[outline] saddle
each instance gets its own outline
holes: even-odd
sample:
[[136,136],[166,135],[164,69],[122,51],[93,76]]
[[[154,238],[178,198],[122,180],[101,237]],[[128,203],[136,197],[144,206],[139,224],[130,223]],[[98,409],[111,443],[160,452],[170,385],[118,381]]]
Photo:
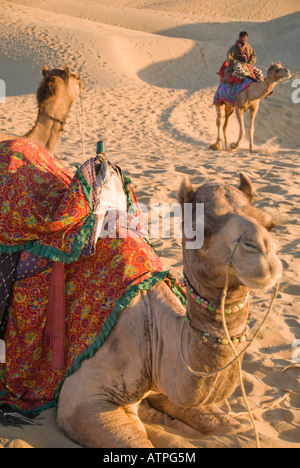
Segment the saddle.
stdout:
[[[0,253],[0,339],[4,341],[9,315],[10,306],[15,281],[32,276],[51,267],[51,276],[48,300],[47,317],[44,340],[46,348],[52,348],[52,369],[63,369],[64,365],[65,312],[65,272],[63,259],[58,261],[50,257],[35,253],[23,246],[19,251],[12,253]],[[103,227],[106,213],[111,209],[121,209],[127,212],[127,197],[124,190],[124,183],[122,172],[118,167],[103,158],[102,160],[91,160],[88,166],[81,171],[90,179],[93,190],[93,202],[91,210],[96,219],[92,228],[89,242],[81,247],[75,260],[81,255],[88,256],[92,254],[95,245]],[[82,239],[80,232],[72,235],[72,239],[76,239],[76,234]],[[70,185],[72,191],[72,181]]]
[[[45,331],[45,343],[47,348],[51,347],[53,352],[52,365],[52,369],[63,369],[64,357],[65,301],[65,290],[64,263],[52,262],[52,269],[49,296],[48,305],[48,313]],[[15,280],[22,278],[21,272],[24,268],[24,258],[22,259],[22,253],[18,252],[11,254],[2,254],[0,257],[0,339],[4,341],[9,315],[9,311]],[[31,274],[36,274],[36,266],[34,270],[30,268],[26,270],[28,276]],[[29,255],[32,265],[38,257]],[[28,254],[23,257],[27,257],[25,261],[28,265]]]

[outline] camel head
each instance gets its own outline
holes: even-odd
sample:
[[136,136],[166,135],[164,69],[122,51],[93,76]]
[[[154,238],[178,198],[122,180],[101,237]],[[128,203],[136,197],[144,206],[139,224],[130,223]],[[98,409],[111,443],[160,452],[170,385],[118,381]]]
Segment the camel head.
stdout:
[[272,63],[268,70],[267,74],[267,78],[273,82],[276,82],[281,80],[285,78],[289,78],[291,75],[290,70],[282,67],[281,62],[276,62],[278,63]]
[[82,80],[78,74],[70,72],[70,71],[66,65],[61,69],[55,69],[49,70],[47,66],[44,66],[42,72],[43,78],[37,91],[37,100],[39,109],[43,109],[49,113],[54,117],[61,120],[64,120],[74,100],[80,95],[82,90],[84,87]]
[[185,208],[183,212],[183,243],[184,269],[188,277],[199,293],[204,289],[207,298],[216,291],[222,291],[225,281],[226,264],[235,248],[231,262],[230,277],[230,288],[237,289],[244,285],[249,288],[260,289],[270,289],[278,282],[282,274],[282,265],[276,251],[276,245],[270,232],[274,225],[270,215],[252,205],[254,193],[251,181],[246,175],[240,173],[240,184],[238,188],[224,184],[208,183],[195,190],[193,188],[189,181],[183,181],[179,194],[180,204],[191,203],[193,208],[193,231],[197,232],[197,221],[200,226],[202,221],[195,219],[196,204],[204,203],[204,242],[201,248],[187,248],[189,240],[185,233]]

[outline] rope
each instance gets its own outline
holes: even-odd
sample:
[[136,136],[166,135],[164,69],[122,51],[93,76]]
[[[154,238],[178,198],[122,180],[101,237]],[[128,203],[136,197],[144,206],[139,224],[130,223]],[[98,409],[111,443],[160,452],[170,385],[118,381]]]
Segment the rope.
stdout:
[[80,119],[79,113],[77,107],[76,100],[75,103],[75,108],[77,119],[79,126],[81,135],[82,147],[82,155],[84,163],[86,159],[85,152],[85,118],[83,105],[82,90],[80,94],[81,109],[81,113],[82,121]]
[[242,373],[242,368],[241,361],[234,345],[231,340],[229,332],[227,327],[225,313],[225,301],[229,284],[229,270],[230,272],[231,261],[229,261],[226,266],[226,278],[225,285],[222,296],[221,301],[222,319],[223,327],[230,345],[237,359],[238,363],[238,369],[240,385],[242,393],[243,398],[248,412],[249,418],[255,434],[256,448],[260,448],[259,436],[256,427],[254,419],[248,401],[244,385]]
[[[221,299],[222,321],[223,327],[230,345],[236,357],[224,367],[210,373],[195,371],[188,365],[183,355],[182,344],[183,330],[185,322],[187,322],[187,316],[182,322],[180,337],[181,344],[180,349],[182,359],[188,369],[193,375],[205,377],[210,377],[218,374],[229,367],[237,360],[238,362],[238,368],[239,378],[242,394],[250,421],[255,434],[256,447],[260,449],[260,444],[259,437],[251,409],[248,403],[247,397],[243,381],[242,371],[242,367],[240,358],[254,341],[264,324],[270,314],[279,289],[279,281],[276,285],[274,293],[269,307],[265,316],[257,330],[248,344],[241,353],[238,353],[231,339],[226,323],[225,308],[225,304],[229,283],[229,274],[231,265],[231,261],[241,239],[241,236],[236,242],[235,246],[226,265],[226,277]],[[228,407],[230,407],[227,401],[226,402]]]
[[[278,293],[279,283],[278,283],[275,290],[269,307],[260,325],[249,342],[241,352],[236,356],[231,361],[221,368],[217,370],[207,373],[193,370],[186,361],[183,355],[182,344],[183,332],[184,326],[188,321],[187,317],[184,318],[182,322],[180,336],[181,346],[180,350],[183,361],[190,372],[194,375],[204,377],[209,377],[214,376],[221,372],[225,370],[229,367],[234,364],[234,362],[242,356],[252,344],[260,332],[263,326],[270,314],[272,310],[274,302]],[[224,295],[224,289],[223,292]]]

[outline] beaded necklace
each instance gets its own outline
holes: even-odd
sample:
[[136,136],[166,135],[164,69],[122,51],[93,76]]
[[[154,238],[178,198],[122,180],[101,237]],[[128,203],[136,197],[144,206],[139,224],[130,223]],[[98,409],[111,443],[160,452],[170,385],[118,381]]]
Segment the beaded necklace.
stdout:
[[[216,313],[217,314],[222,314],[222,312],[221,308],[217,308],[215,307],[206,299],[199,294],[194,289],[184,273],[184,277],[183,284],[186,288],[187,293],[200,305],[204,308]],[[225,314],[228,315],[236,313],[242,309],[243,309],[246,304],[248,301],[250,294],[251,293],[247,293],[247,294],[240,304],[231,308],[232,309],[225,309]]]
[[[215,307],[206,299],[198,294],[191,285],[184,272],[183,274],[184,276],[183,284],[185,287],[188,294],[199,304],[204,308],[216,313],[217,314],[222,314],[222,310]],[[213,336],[206,332],[201,331],[194,327],[191,321],[187,311],[186,315],[185,320],[189,325],[198,338],[204,343],[210,340],[218,345],[229,345],[229,342],[227,338],[222,338]],[[225,309],[225,314],[228,315],[233,314],[241,310],[245,306],[249,299],[250,293],[247,294],[241,303],[235,306],[230,309]],[[247,340],[248,336],[248,327],[246,327],[245,331],[239,335],[230,338],[233,344],[238,344],[243,342]]]
[[[210,333],[199,330],[193,325],[187,313],[185,319],[197,337],[204,343],[205,343],[209,340],[210,340],[214,343],[220,345],[229,345],[229,340],[226,338],[217,337],[210,334]],[[247,341],[248,335],[248,328],[246,325],[246,328],[243,333],[230,337],[232,343],[236,345],[244,342]]]

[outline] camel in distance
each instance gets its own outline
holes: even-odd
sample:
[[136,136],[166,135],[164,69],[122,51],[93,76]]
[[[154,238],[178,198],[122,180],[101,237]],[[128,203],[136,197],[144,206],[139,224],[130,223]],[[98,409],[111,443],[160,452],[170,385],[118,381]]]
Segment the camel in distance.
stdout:
[[[267,75],[262,82],[253,83],[246,89],[240,92],[235,101],[234,105],[228,101],[221,101],[216,104],[217,119],[216,123],[218,132],[217,140],[215,144],[210,145],[210,149],[217,150],[222,150],[221,139],[221,122],[223,117],[225,117],[223,128],[223,133],[225,144],[225,149],[228,151],[237,149],[241,141],[245,135],[244,114],[248,109],[250,112],[249,135],[249,146],[250,152],[255,152],[254,145],[254,126],[255,118],[259,109],[260,101],[272,93],[278,82],[291,76],[290,72],[287,68],[283,68],[280,62],[275,63],[277,64],[272,63],[267,72]],[[230,117],[233,113],[235,109],[240,129],[238,140],[229,146],[227,138],[227,129]]]
[[72,105],[74,101],[81,93],[84,86],[83,82],[78,74],[70,72],[69,68],[65,66],[61,69],[55,69],[49,70],[47,66],[44,66],[42,72],[43,78],[37,90],[36,96],[38,108],[38,113],[36,121],[34,125],[25,135],[19,136],[4,134],[0,133],[0,141],[22,138],[29,140],[46,148],[50,153],[54,152],[61,138],[63,128]]

